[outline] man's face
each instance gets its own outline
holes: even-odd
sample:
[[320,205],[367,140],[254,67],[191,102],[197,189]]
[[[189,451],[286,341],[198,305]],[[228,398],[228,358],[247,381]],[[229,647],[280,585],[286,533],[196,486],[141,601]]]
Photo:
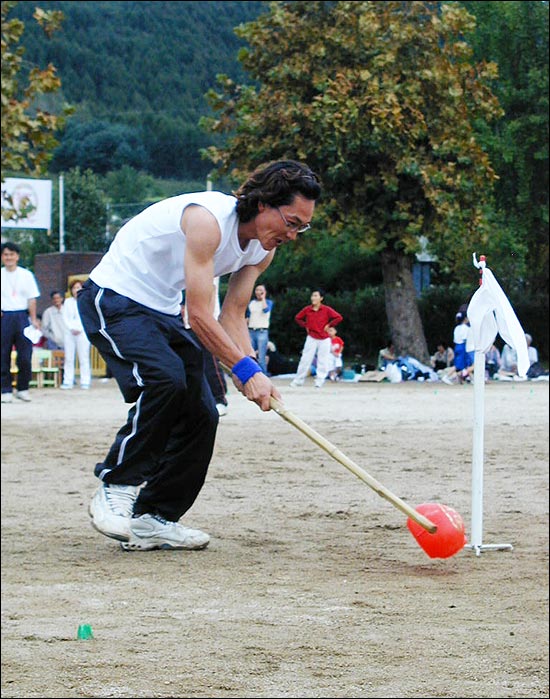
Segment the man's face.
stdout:
[[260,285],[255,288],[255,294],[257,299],[263,299],[266,293],[265,287],[261,285]]
[[1,255],[1,260],[4,265],[6,269],[10,270],[14,269],[17,265],[19,260],[20,255],[16,252],[5,248]]
[[55,307],[59,308],[62,306],[63,302],[63,297],[61,294],[57,293],[52,296],[52,302]]
[[311,302],[313,306],[317,306],[321,305],[322,300],[322,296],[321,295],[318,291],[314,291],[311,295]]
[[309,224],[312,218],[316,202],[307,199],[301,195],[296,195],[292,203],[278,207],[272,207],[266,204],[261,204],[256,218],[257,238],[265,251],[271,251],[283,244],[296,240],[299,234],[297,230]]

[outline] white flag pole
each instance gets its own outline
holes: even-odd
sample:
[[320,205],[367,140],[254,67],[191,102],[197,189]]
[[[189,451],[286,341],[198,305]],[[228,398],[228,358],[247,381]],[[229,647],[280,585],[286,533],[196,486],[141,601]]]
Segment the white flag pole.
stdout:
[[62,174],[59,177],[59,252],[65,252],[65,240],[64,217],[64,179]]
[[[472,467],[471,528],[470,542],[464,546],[473,550],[479,556],[482,550],[513,550],[512,544],[502,544],[486,545],[482,544],[483,530],[483,481],[484,459],[484,412],[485,368],[485,351],[476,344],[474,362],[474,409],[473,432]],[[483,274],[486,264],[486,257],[481,254],[479,263],[477,263],[474,252],[474,265],[480,269],[480,286],[483,282]]]
[[472,497],[471,504],[472,514],[470,544],[478,556],[482,546],[483,508],[484,429],[484,401],[485,367],[485,356],[482,351],[476,350],[474,362],[474,409],[473,432],[472,469]]

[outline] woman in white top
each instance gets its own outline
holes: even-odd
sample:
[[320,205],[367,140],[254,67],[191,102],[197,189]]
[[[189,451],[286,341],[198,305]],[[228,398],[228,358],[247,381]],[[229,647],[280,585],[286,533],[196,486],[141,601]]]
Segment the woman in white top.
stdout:
[[75,381],[75,361],[77,354],[80,368],[80,387],[85,390],[90,388],[91,380],[90,351],[91,346],[83,327],[77,305],[76,297],[82,286],[81,280],[74,280],[69,287],[71,297],[66,299],[62,308],[62,312],[65,325],[64,348],[65,353],[62,389],[72,389]]

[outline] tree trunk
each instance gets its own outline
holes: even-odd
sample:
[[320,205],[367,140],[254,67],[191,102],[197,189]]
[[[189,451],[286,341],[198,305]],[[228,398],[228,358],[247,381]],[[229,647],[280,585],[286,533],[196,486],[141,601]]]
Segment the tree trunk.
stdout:
[[398,355],[409,355],[424,363],[429,363],[429,354],[421,318],[418,307],[412,272],[413,259],[400,251],[386,250],[381,254],[382,269],[385,293],[385,306],[390,334],[395,346]]

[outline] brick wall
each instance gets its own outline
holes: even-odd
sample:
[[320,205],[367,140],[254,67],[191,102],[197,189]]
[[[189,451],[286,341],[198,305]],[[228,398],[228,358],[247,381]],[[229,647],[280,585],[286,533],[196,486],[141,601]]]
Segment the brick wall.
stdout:
[[104,253],[84,252],[66,252],[62,253],[36,254],[34,261],[34,272],[41,294],[37,302],[37,313],[42,314],[47,307],[51,305],[50,294],[54,289],[66,293],[68,289],[68,279],[74,275],[88,275],[102,257]]

